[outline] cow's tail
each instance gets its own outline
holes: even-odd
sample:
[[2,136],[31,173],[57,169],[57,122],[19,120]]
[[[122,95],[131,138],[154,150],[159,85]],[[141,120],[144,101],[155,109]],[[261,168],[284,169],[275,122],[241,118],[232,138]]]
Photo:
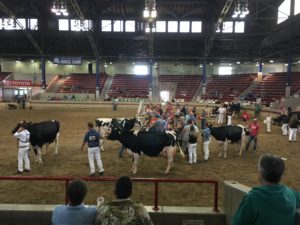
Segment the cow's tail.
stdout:
[[176,141],[176,143],[179,149],[180,154],[183,159],[185,159],[185,155],[178,141]]

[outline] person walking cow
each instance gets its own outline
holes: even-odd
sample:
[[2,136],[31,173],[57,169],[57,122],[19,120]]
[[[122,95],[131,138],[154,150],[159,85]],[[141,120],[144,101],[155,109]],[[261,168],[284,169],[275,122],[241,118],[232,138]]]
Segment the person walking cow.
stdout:
[[[22,175],[23,171],[28,172],[30,172],[29,150],[30,146],[30,134],[28,130],[26,128],[25,124],[21,124],[19,128],[14,134],[13,136],[17,138],[18,140],[18,166],[17,173]],[[24,162],[25,164],[25,169],[24,171],[23,164]]]
[[88,145],[88,157],[90,169],[90,176],[92,177],[96,175],[95,172],[95,168],[94,159],[96,159],[96,161],[99,171],[99,175],[103,176],[104,174],[104,170],[103,165],[101,159],[99,144],[99,140],[101,137],[100,133],[94,129],[93,128],[93,123],[89,122],[88,124],[87,122],[88,130],[84,137],[83,142],[81,146],[81,151],[82,151],[85,144],[87,143]]
[[252,123],[249,126],[249,132],[250,132],[248,141],[246,145],[246,149],[245,149],[247,152],[251,142],[254,141],[253,147],[253,151],[255,152],[257,147],[258,133],[259,135],[260,126],[257,121],[257,118],[254,118]]

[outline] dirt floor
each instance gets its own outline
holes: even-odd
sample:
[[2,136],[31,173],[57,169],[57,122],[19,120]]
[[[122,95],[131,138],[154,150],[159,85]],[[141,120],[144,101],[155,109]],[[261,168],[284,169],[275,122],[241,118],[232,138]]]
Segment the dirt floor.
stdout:
[[[35,156],[31,150],[31,176],[79,176],[84,177],[89,174],[87,155],[87,149],[81,153],[80,148],[83,136],[86,131],[86,122],[94,122],[95,118],[102,117],[134,117],[138,106],[119,106],[118,111],[112,111],[111,106],[63,104],[59,105],[49,104],[33,104],[33,109],[19,110],[9,110],[5,108],[5,104],[0,104],[0,176],[14,176],[17,169],[17,154],[16,141],[10,132],[19,121],[24,120],[36,122],[54,119],[59,120],[61,124],[59,154],[54,156],[54,145],[50,145],[47,153],[43,157],[43,164],[39,165],[34,162]],[[243,152],[243,157],[237,156],[236,145],[228,144],[228,159],[217,158],[218,147],[214,138],[210,145],[211,154],[208,163],[201,163],[191,166],[177,154],[175,158],[174,168],[168,176],[163,173],[166,167],[166,161],[163,157],[153,158],[142,156],[140,161],[138,174],[133,177],[164,178],[216,179],[220,182],[220,207],[222,199],[222,186],[224,180],[234,180],[250,186],[258,185],[257,176],[257,160],[260,155],[267,152],[276,154],[287,159],[286,164],[287,168],[282,182],[300,191],[300,181],[299,177],[300,167],[300,142],[289,143],[287,136],[282,136],[280,127],[272,126],[272,133],[267,135],[265,126],[261,120],[262,130],[259,139],[257,152]],[[0,203],[59,204],[64,203],[64,182],[33,181],[0,181]],[[164,205],[191,206],[213,206],[213,187],[208,185],[186,184],[160,184],[159,195],[159,204]],[[127,154],[123,159],[118,159],[119,142],[105,141],[105,151],[101,155],[105,170],[105,176],[117,176],[126,175],[130,176],[131,159]],[[85,204],[95,204],[96,197],[101,195],[108,199],[113,199],[113,183],[89,182],[89,192]],[[136,183],[134,187],[133,199],[140,201],[147,205],[152,205],[154,184]],[[198,148],[198,158],[201,162],[203,157],[199,139]]]

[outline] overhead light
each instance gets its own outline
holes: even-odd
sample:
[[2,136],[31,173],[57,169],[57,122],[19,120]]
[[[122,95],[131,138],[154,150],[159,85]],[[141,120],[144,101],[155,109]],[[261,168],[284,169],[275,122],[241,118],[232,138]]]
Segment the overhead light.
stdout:
[[211,66],[214,64],[212,62],[208,64]]
[[31,60],[32,63],[34,63],[34,60]]
[[109,62],[110,65],[112,65],[112,62]]
[[104,67],[107,68],[108,66],[106,62],[105,61]]
[[232,66],[232,64],[230,63],[227,65]]
[[201,68],[204,66],[201,64],[198,66]]
[[156,5],[156,0],[145,0],[145,7],[143,12],[143,16],[146,21],[146,25],[145,32],[148,33],[152,30],[149,29],[153,29],[155,24],[154,21],[157,16]]
[[237,17],[241,18],[245,18],[249,13],[248,4],[247,0],[246,1],[244,0],[237,0],[235,4],[234,11],[232,17],[233,18],[237,18]]
[[16,63],[20,63],[20,61],[18,60],[16,60]]
[[237,61],[236,64],[241,64],[241,62]]
[[286,62],[285,66],[289,66],[288,65]]
[[272,60],[268,61],[271,63],[274,63],[274,61]]
[[51,12],[58,16],[62,16],[61,15],[65,16],[69,16],[69,13],[67,7],[67,1],[65,0],[53,0],[53,3],[51,8]]
[[263,65],[264,65],[264,63],[260,64]]
[[132,65],[135,65],[134,61],[133,63],[132,61]]

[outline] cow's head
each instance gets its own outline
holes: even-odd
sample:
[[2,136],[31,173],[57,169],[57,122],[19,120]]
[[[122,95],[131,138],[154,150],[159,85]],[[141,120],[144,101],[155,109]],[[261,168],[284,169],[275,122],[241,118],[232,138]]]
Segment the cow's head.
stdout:
[[22,121],[18,123],[14,129],[12,129],[11,133],[14,134],[17,130],[18,132],[19,128],[23,125],[26,129],[28,125],[32,123],[30,122]]
[[111,127],[111,131],[109,135],[107,136],[108,140],[118,140],[120,137],[125,131],[124,127],[123,127],[122,123],[118,122],[120,121],[114,120],[116,121],[112,121]]

